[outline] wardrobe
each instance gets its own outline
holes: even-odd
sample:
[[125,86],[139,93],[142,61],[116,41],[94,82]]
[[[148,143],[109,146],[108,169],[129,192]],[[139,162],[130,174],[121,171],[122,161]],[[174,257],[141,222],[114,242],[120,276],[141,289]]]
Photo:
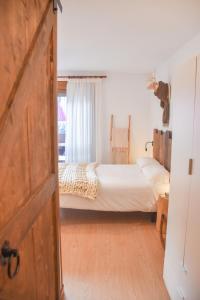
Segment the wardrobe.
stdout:
[[164,278],[171,300],[178,300],[182,299],[195,300],[200,300],[200,56],[192,58],[177,68],[173,73],[171,85],[172,121],[173,134],[172,151],[172,158],[170,184],[170,190],[168,222],[166,248],[164,266]]

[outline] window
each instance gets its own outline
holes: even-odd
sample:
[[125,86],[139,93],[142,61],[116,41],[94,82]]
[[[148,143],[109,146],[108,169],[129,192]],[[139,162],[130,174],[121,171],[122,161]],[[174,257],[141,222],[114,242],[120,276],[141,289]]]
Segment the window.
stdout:
[[[87,162],[100,161],[100,142],[101,138],[100,129],[100,105],[101,101],[100,97],[101,91],[101,81],[78,79],[71,79],[68,81],[58,81],[57,86],[58,96],[57,94],[58,118],[58,150],[59,156],[58,158],[59,162],[78,163],[83,163]],[[65,94],[67,89],[67,95]]]
[[66,147],[66,137],[67,139],[66,133],[67,125],[66,106],[66,95],[62,94],[58,94],[57,100],[58,114],[58,156],[59,154],[58,160],[59,162],[63,162],[65,161]]

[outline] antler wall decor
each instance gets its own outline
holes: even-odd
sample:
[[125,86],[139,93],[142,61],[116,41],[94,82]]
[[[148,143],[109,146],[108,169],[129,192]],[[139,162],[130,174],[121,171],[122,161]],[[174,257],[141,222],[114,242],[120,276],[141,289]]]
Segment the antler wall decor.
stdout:
[[169,86],[168,84],[161,81],[157,82],[156,81],[154,77],[148,85],[147,88],[154,91],[154,95],[160,100],[160,105],[163,109],[163,115],[162,119],[163,125],[168,125],[169,123],[170,112],[169,97]]

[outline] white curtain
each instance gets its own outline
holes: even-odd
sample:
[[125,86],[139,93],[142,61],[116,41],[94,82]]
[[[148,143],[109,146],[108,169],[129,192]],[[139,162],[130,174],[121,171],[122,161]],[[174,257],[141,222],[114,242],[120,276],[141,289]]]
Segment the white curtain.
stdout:
[[100,143],[101,139],[101,93],[101,80],[87,79],[71,79],[68,81],[67,88],[66,115],[67,119],[66,144],[66,162],[73,163],[93,162],[96,161],[100,162],[101,160],[100,155],[101,157],[100,151],[101,147]]

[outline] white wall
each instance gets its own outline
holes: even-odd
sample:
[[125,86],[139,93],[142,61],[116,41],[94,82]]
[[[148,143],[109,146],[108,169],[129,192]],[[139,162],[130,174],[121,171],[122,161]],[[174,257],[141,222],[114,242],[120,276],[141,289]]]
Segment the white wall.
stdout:
[[[156,73],[156,80],[171,83],[173,77],[173,73],[176,67],[181,64],[183,63],[190,58],[196,55],[200,54],[200,34],[197,35],[197,36],[182,47],[177,51],[176,51],[172,57],[171,57],[165,62],[157,68]],[[162,114],[163,110],[157,104],[158,100],[155,96],[151,95],[150,105],[151,117],[149,134],[152,132],[153,128],[165,129],[167,128],[162,126]],[[171,117],[173,113],[173,100],[172,98],[170,104],[171,107],[170,112]],[[170,122],[168,128],[172,129],[173,125],[171,121],[172,118],[170,118]]]
[[[128,124],[128,115],[130,114],[132,118],[132,131],[131,135],[132,139],[131,146],[131,162],[135,162],[136,158],[147,155],[151,155],[151,146],[148,147],[148,152],[145,152],[145,142],[152,140],[152,131],[149,135],[149,128],[151,125],[151,115],[150,111],[151,107],[151,92],[146,87],[150,74],[136,74],[113,72],[90,72],[89,71],[69,72],[65,71],[58,74],[63,76],[70,75],[72,76],[77,75],[107,75],[107,79],[103,79],[102,104],[102,150],[101,148],[102,156],[102,163],[110,163],[110,143],[109,139],[110,131],[110,118],[112,113],[116,122],[116,126],[127,128]],[[159,108],[159,103],[156,104]]]
[[146,87],[148,76],[146,75],[135,75],[124,73],[107,73],[107,78],[103,84],[103,147],[102,151],[103,155],[103,163],[109,163],[110,154],[109,151],[109,141],[110,119],[111,114],[115,116],[116,125],[122,127],[127,127],[128,121],[128,115],[131,114],[132,118],[132,147],[131,151],[132,161],[134,161],[137,157],[146,155],[145,149],[145,143],[149,137],[150,113],[149,115],[150,107],[150,94]]

